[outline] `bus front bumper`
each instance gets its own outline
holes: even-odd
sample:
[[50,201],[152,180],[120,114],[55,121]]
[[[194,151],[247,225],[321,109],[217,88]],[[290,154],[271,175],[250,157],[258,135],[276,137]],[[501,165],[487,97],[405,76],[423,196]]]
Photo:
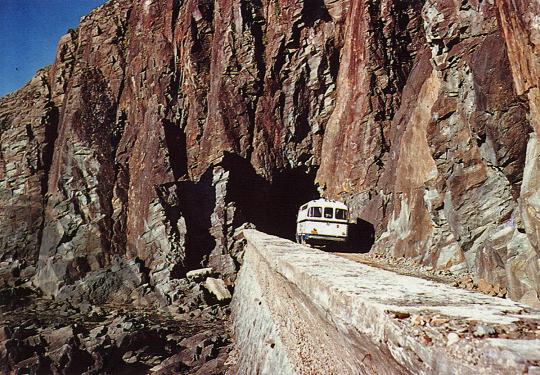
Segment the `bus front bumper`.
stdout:
[[304,234],[304,238],[307,242],[308,240],[323,241],[342,242],[346,242],[347,238],[348,237],[334,236],[327,235],[313,234]]

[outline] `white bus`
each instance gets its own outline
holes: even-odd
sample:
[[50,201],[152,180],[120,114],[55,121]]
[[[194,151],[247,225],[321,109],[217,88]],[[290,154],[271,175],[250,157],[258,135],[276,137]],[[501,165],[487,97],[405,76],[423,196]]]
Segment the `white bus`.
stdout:
[[313,200],[301,206],[298,212],[297,221],[296,239],[298,243],[306,244],[307,243],[325,243],[337,241],[344,242],[347,240],[348,232],[348,211],[347,206],[343,203],[322,199]]

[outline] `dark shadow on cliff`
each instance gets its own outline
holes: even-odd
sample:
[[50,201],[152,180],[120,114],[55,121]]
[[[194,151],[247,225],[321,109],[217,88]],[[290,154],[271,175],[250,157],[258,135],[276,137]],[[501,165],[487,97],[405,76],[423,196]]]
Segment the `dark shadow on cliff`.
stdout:
[[164,119],[162,121],[167,148],[169,155],[169,161],[175,180],[180,178],[188,173],[187,162],[186,139],[186,134],[178,125],[168,120]]
[[233,225],[237,227],[246,222],[254,224],[258,229],[263,230],[267,217],[267,213],[264,208],[264,204],[269,188],[269,184],[262,176],[258,175],[252,165],[245,159],[235,154],[225,153],[221,165],[226,170],[230,172],[227,190],[226,202],[235,202],[236,211]]
[[178,182],[178,190],[179,210],[184,218],[186,227],[185,257],[183,267],[180,263],[175,268],[172,277],[184,277],[187,271],[203,267],[207,256],[214,248],[216,244],[215,239],[210,233],[211,223],[211,216],[214,211],[215,203],[215,190],[212,183],[213,177],[213,171],[210,167],[203,175],[198,182],[186,181],[182,181]]

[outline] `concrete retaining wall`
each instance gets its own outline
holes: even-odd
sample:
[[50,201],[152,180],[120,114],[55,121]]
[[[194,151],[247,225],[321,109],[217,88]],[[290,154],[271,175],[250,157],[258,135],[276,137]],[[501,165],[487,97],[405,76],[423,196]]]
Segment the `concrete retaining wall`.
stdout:
[[[505,374],[540,373],[540,334],[540,314],[512,301],[488,296],[413,277],[404,276],[351,261],[337,256],[252,230],[243,232],[247,241],[242,268],[239,275],[232,303],[234,330],[238,355],[237,374],[471,374]],[[524,337],[528,339],[510,339],[506,337]]]

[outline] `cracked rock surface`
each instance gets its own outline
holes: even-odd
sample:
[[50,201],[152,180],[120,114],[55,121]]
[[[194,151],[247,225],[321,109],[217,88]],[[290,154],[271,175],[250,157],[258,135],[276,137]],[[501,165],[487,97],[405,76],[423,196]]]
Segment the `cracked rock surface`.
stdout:
[[0,325],[0,371],[4,374],[201,374],[222,374],[229,368],[226,364],[231,347],[231,339],[228,320],[230,309],[226,304],[208,305],[199,284],[185,280],[184,287],[176,291],[183,296],[166,307],[158,308],[151,295],[146,297],[146,304],[138,307],[132,305],[107,303],[98,305],[86,303],[56,302],[41,298],[32,290],[23,286],[0,289],[0,313],[2,317]]

